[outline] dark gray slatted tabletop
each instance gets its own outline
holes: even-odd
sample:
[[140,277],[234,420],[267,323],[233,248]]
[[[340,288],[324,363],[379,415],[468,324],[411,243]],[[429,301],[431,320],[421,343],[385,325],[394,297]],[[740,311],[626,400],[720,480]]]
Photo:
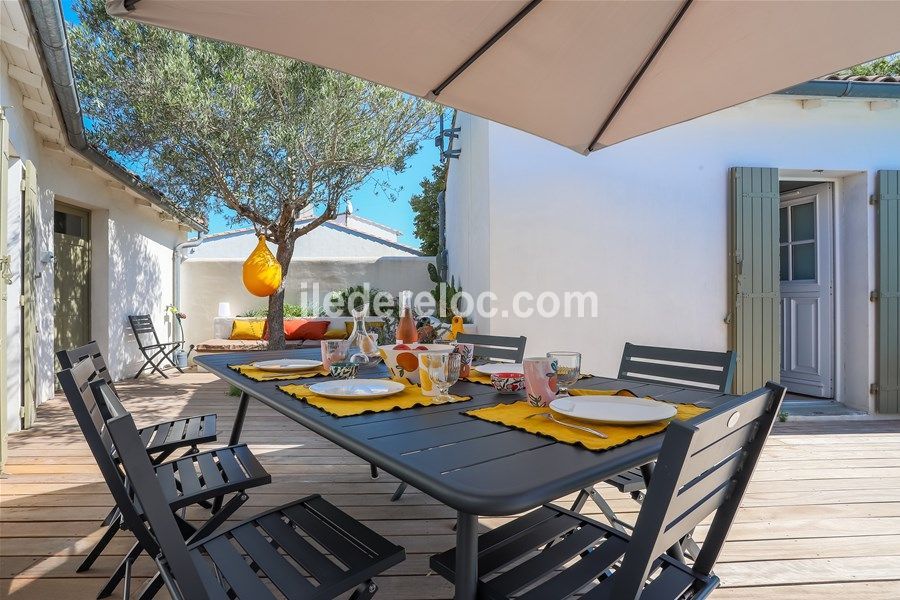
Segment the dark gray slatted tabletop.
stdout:
[[[482,516],[503,516],[522,512],[656,459],[663,435],[654,435],[611,450],[596,452],[460,414],[470,409],[519,399],[497,393],[489,386],[459,381],[451,390],[455,394],[472,396],[471,401],[347,417],[334,417],[279,390],[277,386],[293,383],[312,383],[323,378],[289,381],[253,382],[227,366],[277,358],[318,358],[318,349],[199,356],[196,360],[200,365],[265,404],[458,511]],[[732,397],[723,393],[672,386],[595,377],[580,381],[576,387],[591,389],[628,389],[642,396],[648,395],[664,401],[695,403],[709,408]],[[360,370],[359,378],[387,377],[387,370],[381,365]]]

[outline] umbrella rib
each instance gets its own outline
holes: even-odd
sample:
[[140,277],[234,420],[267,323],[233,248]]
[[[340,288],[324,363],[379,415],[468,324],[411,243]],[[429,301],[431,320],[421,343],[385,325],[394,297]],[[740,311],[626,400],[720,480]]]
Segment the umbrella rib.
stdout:
[[586,153],[591,152],[597,144],[600,138],[612,122],[632,92],[639,82],[683,17],[694,0],[684,0],[683,4],[667,28],[641,66],[634,74],[615,105],[606,118],[591,142],[588,146]]
[[523,7],[518,13],[488,40],[450,75],[430,92],[429,99],[434,99],[451,83],[488,50],[541,2],[543,0],[531,0],[528,4]]

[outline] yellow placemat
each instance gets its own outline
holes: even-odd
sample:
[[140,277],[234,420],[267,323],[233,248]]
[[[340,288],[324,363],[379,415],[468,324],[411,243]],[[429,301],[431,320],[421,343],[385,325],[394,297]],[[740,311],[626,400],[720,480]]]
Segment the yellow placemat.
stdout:
[[[291,385],[278,386],[281,390],[296,398],[304,401],[334,416],[340,417],[357,415],[372,412],[383,412],[398,409],[406,409],[418,406],[427,406],[435,404],[433,397],[423,396],[418,385],[411,384],[406,385],[404,391],[384,398],[374,399],[352,400],[330,399],[312,393],[306,385],[295,384]],[[453,395],[454,402],[469,400],[471,396],[463,396]]]
[[289,373],[279,373],[267,371],[253,367],[252,365],[229,365],[229,368],[255,381],[266,381],[289,380],[303,379],[318,376],[325,376],[329,375],[329,371],[322,369],[318,369]]
[[[487,385],[492,385],[490,375],[483,374],[472,368],[468,377],[460,377],[460,380],[475,383]],[[580,374],[579,380],[593,377],[593,374]]]
[[[664,431],[668,425],[668,421],[650,424],[626,426],[606,424],[588,424],[556,414],[553,416],[562,421],[587,426],[605,433],[609,437],[605,439],[555,423],[546,418],[538,417],[527,419],[530,415],[548,412],[550,408],[533,406],[523,400],[510,404],[502,404],[470,411],[464,414],[485,420],[505,425],[554,439],[560,442],[582,446],[591,450],[606,450]],[[686,420],[704,413],[709,409],[690,404],[678,404],[675,419]],[[570,390],[571,395],[613,395],[635,397],[629,390]]]

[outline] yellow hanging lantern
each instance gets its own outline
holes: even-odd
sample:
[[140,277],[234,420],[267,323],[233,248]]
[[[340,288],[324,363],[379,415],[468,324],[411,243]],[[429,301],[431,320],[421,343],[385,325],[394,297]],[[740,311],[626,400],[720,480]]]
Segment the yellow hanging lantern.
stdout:
[[282,281],[282,268],[266,244],[264,235],[258,235],[258,244],[243,264],[243,282],[247,290],[255,296],[264,297],[270,296],[277,291]]

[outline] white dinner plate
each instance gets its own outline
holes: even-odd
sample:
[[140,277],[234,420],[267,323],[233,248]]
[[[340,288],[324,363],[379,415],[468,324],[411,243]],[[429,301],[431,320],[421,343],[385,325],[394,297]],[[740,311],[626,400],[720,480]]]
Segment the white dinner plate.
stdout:
[[558,414],[584,421],[625,425],[635,425],[656,422],[673,418],[677,413],[677,409],[674,405],[646,398],[639,398],[619,396],[575,396],[558,398],[550,402],[549,406],[551,410]]
[[326,398],[351,400],[372,399],[382,398],[402,392],[405,388],[403,384],[391,380],[371,379],[349,379],[345,380],[333,380],[309,385],[308,388],[315,394]]
[[271,372],[298,372],[311,370],[319,368],[323,365],[322,361],[301,359],[279,359],[275,360],[269,360],[252,363],[252,366],[261,370]]
[[490,375],[496,373],[524,373],[523,365],[519,363],[488,363],[486,364],[478,365],[471,367],[476,371],[483,374]]

